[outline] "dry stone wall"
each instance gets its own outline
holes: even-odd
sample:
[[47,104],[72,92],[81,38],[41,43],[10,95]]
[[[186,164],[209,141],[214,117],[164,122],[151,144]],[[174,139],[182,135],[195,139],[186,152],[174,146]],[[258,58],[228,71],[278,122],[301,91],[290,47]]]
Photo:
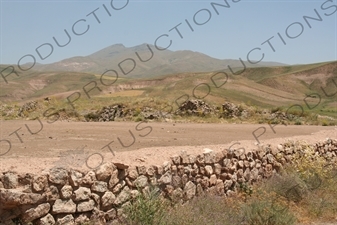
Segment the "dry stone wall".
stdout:
[[[98,221],[94,224],[104,224],[108,221],[116,220],[123,213],[122,208],[141,192],[147,189],[152,185],[159,187],[163,197],[167,198],[176,203],[188,201],[196,196],[208,193],[230,196],[235,193],[239,184],[245,182],[250,184],[267,178],[278,172],[285,164],[290,162],[295,154],[303,150],[301,145],[286,143],[273,148],[269,146],[260,146],[258,150],[243,153],[243,149],[225,150],[217,152],[205,148],[203,154],[195,155],[190,155],[183,151],[178,155],[172,156],[170,161],[166,161],[162,165],[142,166],[129,166],[122,163],[106,163],[94,170],[85,172],[72,169],[58,168],[52,168],[48,172],[39,174],[19,174],[9,171],[0,173],[0,224],[13,224],[13,221],[21,221],[21,224],[37,224],[41,225],[64,224],[82,224],[88,221]],[[314,145],[315,154],[322,156],[330,162],[337,162],[337,140],[328,139]]]

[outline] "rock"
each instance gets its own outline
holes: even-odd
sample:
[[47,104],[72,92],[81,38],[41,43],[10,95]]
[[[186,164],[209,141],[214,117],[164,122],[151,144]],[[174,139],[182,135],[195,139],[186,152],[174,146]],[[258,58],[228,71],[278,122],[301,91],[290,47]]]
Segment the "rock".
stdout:
[[106,191],[102,197],[101,201],[102,207],[107,208],[105,207],[109,207],[113,205],[116,199],[116,197],[112,192],[108,191],[107,192]]
[[200,183],[203,188],[203,189],[207,189],[209,186],[209,178],[205,176],[201,179],[201,182]]
[[212,186],[216,184],[217,180],[217,178],[215,174],[213,174],[212,176],[211,174],[209,181],[209,185]]
[[278,152],[279,151],[283,151],[284,149],[282,145],[281,144],[277,145]]
[[88,201],[78,203],[77,208],[77,212],[87,212],[93,210],[93,209],[95,206],[95,201],[91,199]]
[[113,193],[115,194],[119,193],[122,188],[126,185],[126,183],[123,179],[123,181],[121,181],[117,184],[116,184],[112,190]]
[[273,168],[271,164],[267,164],[265,168],[265,174],[264,174],[267,178],[272,176],[273,172]]
[[212,166],[208,165],[205,166],[205,171],[206,175],[210,176],[211,175],[213,174],[213,170]]
[[[167,196],[171,196],[172,192],[174,191],[174,187],[170,185],[166,185],[165,189],[163,190],[169,195]],[[145,191],[146,194],[148,194],[148,188],[146,193]]]
[[136,169],[137,167],[137,171],[139,175],[145,175],[146,174],[146,170],[147,170],[145,166],[137,166]]
[[182,186],[185,186],[186,184],[189,180],[189,178],[187,174],[183,174],[181,181],[182,179]]
[[80,180],[80,184],[88,185],[92,185],[94,182],[94,181],[98,180],[96,178],[95,172],[91,171],[90,171]]
[[189,156],[185,150],[183,150],[182,152],[181,150],[180,156],[182,164],[188,164],[189,162]]
[[94,193],[91,193],[90,198],[94,200],[96,205],[98,206],[96,207],[99,207],[101,202],[101,199],[99,195]]
[[64,199],[70,199],[73,193],[73,190],[72,186],[68,185],[66,185],[62,187],[61,192],[61,197]]
[[65,200],[57,199],[54,204],[52,208],[52,214],[70,213],[75,213],[76,211],[76,205],[71,199],[69,200]]
[[227,190],[226,195],[229,197],[235,197],[236,195],[236,193],[235,192],[231,190]]
[[196,157],[196,161],[197,165],[204,165],[205,161],[204,155],[197,155]]
[[215,186],[216,190],[216,193],[219,195],[223,195],[224,193],[224,187],[225,189],[224,182],[222,180],[218,179],[216,182]]
[[108,185],[111,190],[115,185],[119,183],[118,172],[118,170],[116,170],[112,172]]
[[204,195],[204,191],[201,185],[202,184],[197,184],[196,195],[199,196],[203,196]]
[[273,155],[269,153],[269,154],[266,155],[268,162],[268,163],[273,164],[275,160],[274,156]]
[[167,172],[163,175],[161,177],[158,181],[160,183],[166,184],[170,184],[172,180],[172,176],[171,172],[167,171],[169,172]]
[[101,181],[105,181],[108,180],[114,171],[117,171],[117,169],[113,163],[104,163],[95,170],[97,180]]
[[107,191],[108,190],[108,186],[106,182],[102,181],[96,181],[92,184],[91,189],[93,191],[103,193]]
[[125,170],[129,168],[129,165],[121,163],[116,163],[115,161],[114,165],[118,168],[116,169]]
[[91,195],[91,190],[89,188],[83,187],[81,187],[75,191],[74,192],[75,196],[74,201],[78,201],[89,200],[89,199]]
[[106,212],[105,212],[104,216],[106,221],[110,221],[114,220],[117,216],[117,212],[116,209],[112,208],[114,209],[111,209]]
[[4,188],[4,186],[1,180],[0,182],[0,188]]
[[146,174],[151,177],[154,176],[156,171],[155,172],[155,167],[153,166],[149,166],[147,169]]
[[68,171],[66,169],[60,168],[56,167],[58,168],[53,168],[49,170],[49,177],[48,177],[50,182],[54,184],[65,185],[68,181]]
[[227,190],[231,189],[232,184],[233,186],[233,181],[231,180],[228,180],[224,181],[224,186],[225,190]]
[[239,168],[243,168],[244,166],[244,161],[243,160],[239,160],[237,165],[238,165]]
[[94,223],[96,225],[103,225],[107,224],[105,218],[105,213],[96,208],[94,208],[92,212],[93,212],[90,218],[90,222]]
[[128,177],[134,180],[135,179],[139,176],[138,173],[137,169],[134,167],[130,167],[128,170]]
[[90,224],[90,217],[88,213],[81,213],[77,218],[76,216],[75,223],[77,225]]
[[221,151],[219,151],[215,153],[215,162],[218,163],[222,161],[224,157],[224,153]]
[[184,194],[183,190],[180,188],[175,189],[173,192],[172,190],[171,199],[174,203],[176,203],[180,202],[183,198]]
[[214,172],[216,175],[220,175],[221,173],[221,168],[222,168],[220,164],[219,163],[215,163],[214,166]]
[[46,175],[39,175],[41,176],[36,176],[33,178],[32,185],[32,190],[36,192],[44,191],[47,188],[48,184],[48,179]]
[[134,185],[139,188],[141,188],[145,187],[148,183],[148,178],[146,176],[142,175],[140,176],[134,181]]
[[251,180],[251,176],[250,169],[248,168],[244,171],[243,176],[243,177],[246,181],[250,181]]
[[27,210],[23,213],[21,218],[24,223],[32,222],[34,220],[46,215],[49,212],[50,208],[50,204],[48,203],[43,203],[45,204],[41,204],[34,208],[31,208]]
[[186,200],[190,200],[191,199],[195,196],[196,192],[196,186],[193,182],[189,181],[190,182],[187,182],[184,188],[184,196]]
[[163,166],[163,171],[165,172],[170,171],[171,166],[171,162],[167,161],[164,161]]
[[253,168],[250,172],[251,179],[254,181],[256,181],[258,177],[259,173],[259,170],[257,168]]
[[59,191],[58,191],[57,187],[56,187],[52,185],[46,188],[44,193],[43,194],[46,198],[47,201],[54,201],[60,197],[59,195]]
[[3,179],[3,184],[4,188],[9,189],[15,189],[18,185],[19,184],[18,179],[18,175],[16,173],[12,172],[8,172],[4,174]]
[[213,150],[206,148],[205,148],[203,153],[204,157],[204,162],[207,164],[215,163],[215,154]]
[[130,199],[131,197],[130,190],[126,185],[117,197],[114,203],[114,204],[119,205],[123,204],[124,203]]
[[54,225],[55,223],[54,217],[50,214],[47,214],[47,215],[39,219],[37,222],[38,225]]
[[158,175],[162,175],[164,172],[164,170],[162,166],[156,166],[156,172]]
[[63,217],[59,217],[57,220],[57,225],[73,225],[74,223],[74,217],[71,215],[67,215]]
[[182,186],[182,181],[180,176],[173,176],[172,179],[172,186],[175,188],[177,188]]
[[80,172],[75,170],[71,170],[70,172],[70,176],[69,178],[70,184],[74,187],[78,187],[79,185],[79,183],[81,179],[83,176],[84,175]]
[[139,196],[140,192],[137,190],[132,190],[130,191],[131,197],[132,199],[137,198],[135,197]]
[[0,201],[1,203],[0,208],[7,209],[13,208],[22,205],[26,205],[31,204],[31,205],[40,203],[44,201],[45,197],[40,194],[30,193],[25,193],[18,190],[12,189],[0,189]]
[[19,185],[31,185],[31,183],[33,179],[33,176],[35,175],[28,173],[24,173],[26,174],[18,174],[18,179]]

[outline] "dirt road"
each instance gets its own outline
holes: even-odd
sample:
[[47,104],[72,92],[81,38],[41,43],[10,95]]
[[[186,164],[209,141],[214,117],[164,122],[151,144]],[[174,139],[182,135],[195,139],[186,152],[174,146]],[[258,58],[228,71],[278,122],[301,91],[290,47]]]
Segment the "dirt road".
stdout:
[[[36,172],[56,166],[70,166],[85,169],[97,166],[102,161],[121,161],[131,164],[161,164],[170,156],[183,150],[195,153],[199,153],[206,147],[216,150],[227,148],[236,143],[235,147],[244,147],[250,150],[256,148],[257,140],[253,134],[257,137],[261,144],[276,144],[284,142],[287,138],[314,142],[322,140],[328,137],[337,139],[337,131],[335,127],[310,126],[290,126],[278,125],[273,128],[266,124],[220,124],[162,123],[119,122],[99,123],[69,122],[57,122],[50,124],[45,121],[41,121],[41,125],[38,121],[0,121],[0,129],[1,140],[8,140],[0,142],[0,171],[13,170],[20,172]],[[9,142],[12,147],[9,149]]]

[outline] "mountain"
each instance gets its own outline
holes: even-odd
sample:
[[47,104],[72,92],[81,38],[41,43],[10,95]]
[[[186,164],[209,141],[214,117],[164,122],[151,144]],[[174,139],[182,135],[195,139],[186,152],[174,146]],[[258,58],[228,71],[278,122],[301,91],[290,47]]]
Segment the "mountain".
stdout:
[[[128,48],[121,44],[115,44],[84,57],[78,56],[70,58],[57,62],[49,64],[36,64],[34,69],[38,71],[54,71],[83,72],[88,73],[101,74],[108,70],[116,70],[120,76],[124,76],[135,78],[153,77],[170,74],[185,72],[202,72],[215,71],[227,68],[228,64],[231,68],[242,67],[241,61],[229,59],[224,60],[216,59],[202,53],[185,50],[183,51],[172,51],[168,50],[160,51],[153,45],[144,44]],[[276,66],[286,65],[281,63],[271,62],[262,62],[257,65],[253,65],[246,62],[247,67]]]

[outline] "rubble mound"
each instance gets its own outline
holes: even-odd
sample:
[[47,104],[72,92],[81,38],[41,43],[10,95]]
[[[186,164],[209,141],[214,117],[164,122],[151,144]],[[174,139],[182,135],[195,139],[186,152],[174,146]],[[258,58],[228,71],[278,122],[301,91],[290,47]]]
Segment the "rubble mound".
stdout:
[[127,108],[126,107],[120,104],[115,105],[107,106],[106,106],[102,108],[102,109],[95,113],[90,113],[84,116],[86,120],[87,121],[102,122],[115,121],[115,119],[120,118],[122,118],[130,114],[130,111],[125,109]]
[[177,115],[189,115],[204,116],[206,115],[213,114],[215,110],[214,109],[214,108],[209,105],[204,101],[200,100],[188,100],[186,101],[180,105],[179,109],[176,112]]
[[37,106],[38,106],[38,102],[36,101],[31,101],[26,103],[21,107],[20,107],[18,112],[18,116],[23,117],[27,116],[27,113],[31,112],[35,110],[36,110]]
[[234,104],[229,102],[225,102],[222,106],[222,112],[220,113],[220,117],[225,118],[233,118],[242,117],[246,118],[250,116],[250,115],[249,111],[245,109],[241,106],[237,105]]

